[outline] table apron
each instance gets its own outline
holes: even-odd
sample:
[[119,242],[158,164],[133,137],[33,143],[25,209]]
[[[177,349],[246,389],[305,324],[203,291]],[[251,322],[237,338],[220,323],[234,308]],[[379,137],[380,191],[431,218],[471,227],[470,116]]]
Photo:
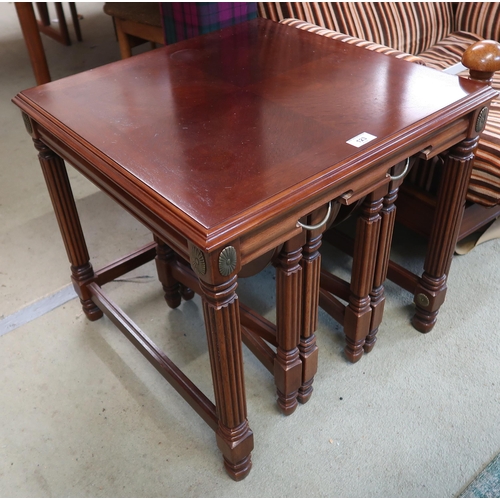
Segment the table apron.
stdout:
[[[374,162],[360,173],[348,176],[301,199],[299,197],[278,215],[247,227],[230,241],[221,239],[221,243],[208,250],[214,251],[234,242],[239,241],[241,264],[245,265],[274,248],[296,236],[302,231],[296,222],[301,218],[331,201],[337,199],[349,191],[348,201],[342,200],[343,204],[352,204],[379,187],[390,182],[387,172],[394,165],[408,157],[424,151],[424,155],[429,158],[444,151],[465,138],[469,124],[469,118],[465,115],[439,130],[408,141],[404,146],[395,145],[392,152],[389,148]],[[168,218],[163,218],[138,200],[133,191],[121,186],[96,167],[93,162],[85,157],[42,126],[37,124],[37,135],[61,157],[108,195],[146,227],[171,246],[173,250],[189,262],[188,241],[195,242],[199,241],[199,234],[191,234],[187,225],[185,235],[175,229],[168,222]]]

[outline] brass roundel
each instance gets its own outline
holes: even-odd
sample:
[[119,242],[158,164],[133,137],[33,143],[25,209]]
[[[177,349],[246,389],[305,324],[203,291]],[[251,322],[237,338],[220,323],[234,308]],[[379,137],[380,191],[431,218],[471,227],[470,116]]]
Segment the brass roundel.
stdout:
[[33,130],[30,118],[29,117],[26,113],[22,112],[22,116],[26,130],[30,136],[31,134],[32,136]]
[[482,131],[486,123],[487,118],[488,114],[488,109],[485,105],[481,110],[478,115],[476,123],[475,130],[478,133]]
[[424,307],[428,306],[430,303],[429,299],[425,294],[421,293],[420,293],[416,296],[416,300],[418,304]]
[[235,270],[237,262],[237,254],[236,249],[232,246],[228,246],[222,250],[219,256],[219,271],[222,276],[228,276]]
[[190,252],[190,262],[193,270],[199,274],[204,275],[206,272],[206,263],[204,255],[202,251],[196,247],[192,246]]

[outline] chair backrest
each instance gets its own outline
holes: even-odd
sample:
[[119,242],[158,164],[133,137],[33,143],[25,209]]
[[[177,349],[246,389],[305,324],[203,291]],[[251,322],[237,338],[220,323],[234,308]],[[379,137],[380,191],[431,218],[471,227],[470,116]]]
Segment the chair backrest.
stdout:
[[500,3],[494,2],[462,2],[458,4],[456,15],[456,21],[455,30],[465,31],[479,35],[486,39],[496,40],[500,42]]
[[330,29],[353,36],[391,47],[400,51],[416,55],[428,49],[454,30],[454,18],[452,2],[264,2],[259,2],[259,15],[277,21],[287,18],[297,18]]

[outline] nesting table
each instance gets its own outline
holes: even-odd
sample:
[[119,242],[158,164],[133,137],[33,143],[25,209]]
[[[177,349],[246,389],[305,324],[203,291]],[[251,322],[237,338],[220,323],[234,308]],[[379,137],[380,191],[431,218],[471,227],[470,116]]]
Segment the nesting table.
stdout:
[[[394,177],[393,166],[420,152],[431,155],[452,147],[445,176],[446,187],[454,195],[442,200],[438,212],[445,222],[460,217],[480,120],[495,92],[482,84],[466,81],[263,19],[258,19],[20,92],[13,100],[21,109],[27,130],[34,140],[71,266],[72,279],[88,319],[98,319],[104,312],[213,429],[228,472],[233,479],[242,479],[250,472],[253,437],[247,417],[241,344],[242,338],[275,377],[280,409],[287,415],[310,398],[318,353],[314,334],[319,300],[321,234],[341,206],[364,202],[358,225],[353,273],[345,307],[340,315],[353,361],[362,353],[368,334],[379,326],[383,306],[383,287],[393,222],[394,194],[400,180]],[[174,308],[197,292],[201,294],[216,402],[210,401],[106,295],[102,285],[155,257],[167,303]],[[67,161],[152,231],[155,241],[99,270],[93,270],[63,161]],[[238,276],[255,273],[272,260],[276,268],[276,322],[275,326],[239,302],[236,292]],[[448,263],[433,262],[426,269],[421,292],[432,296]],[[442,245],[452,245],[453,234],[443,243],[439,226],[433,239]]]

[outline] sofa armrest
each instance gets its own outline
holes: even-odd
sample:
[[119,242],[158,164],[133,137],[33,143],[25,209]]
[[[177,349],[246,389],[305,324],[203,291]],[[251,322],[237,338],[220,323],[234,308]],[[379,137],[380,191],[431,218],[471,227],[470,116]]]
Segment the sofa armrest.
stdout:
[[469,69],[471,80],[491,81],[495,72],[500,70],[500,43],[493,40],[484,40],[475,43],[467,48],[462,57],[462,64]]
[[494,2],[460,2],[457,7],[455,23],[455,31],[466,31],[481,36],[482,38],[500,41],[500,3]]
[[306,31],[354,45],[370,50],[418,64],[425,65],[425,62],[419,57],[396,50],[392,48],[362,39],[331,30],[303,21],[295,19],[284,19],[279,22]]

